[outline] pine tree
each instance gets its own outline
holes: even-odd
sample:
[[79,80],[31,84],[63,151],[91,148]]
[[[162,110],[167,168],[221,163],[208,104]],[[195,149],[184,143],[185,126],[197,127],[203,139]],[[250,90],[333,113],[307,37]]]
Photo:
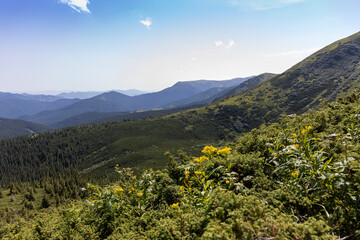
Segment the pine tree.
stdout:
[[41,203],[42,208],[46,208],[50,207],[51,204],[50,203],[46,195],[45,194],[42,200],[42,205]]

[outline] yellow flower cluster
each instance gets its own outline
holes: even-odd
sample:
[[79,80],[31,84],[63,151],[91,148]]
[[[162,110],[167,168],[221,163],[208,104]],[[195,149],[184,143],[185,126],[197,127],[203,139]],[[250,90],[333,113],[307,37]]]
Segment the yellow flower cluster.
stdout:
[[310,126],[305,126],[305,129],[300,132],[304,135],[306,135],[304,134],[312,129],[312,127]]
[[137,195],[138,196],[140,197],[144,194],[142,192],[138,192]]
[[188,179],[190,174],[190,171],[185,171],[185,175],[186,179]]
[[206,160],[209,160],[209,158],[205,156],[200,156],[202,157],[196,158],[193,160],[196,162],[201,163]]
[[299,144],[295,144],[295,145],[292,146],[296,148],[298,149],[300,146]]
[[295,137],[298,135],[295,133],[292,134],[294,138]]
[[295,171],[291,173],[291,176],[297,178],[299,175],[300,174],[296,171]]
[[217,151],[217,155],[225,155],[229,154],[232,149],[228,147],[223,148],[225,149],[221,149]]
[[170,206],[173,208],[175,208],[179,206],[179,202],[177,203],[175,203]]
[[185,187],[184,186],[180,186],[180,191],[182,191],[182,193],[185,189]]
[[120,188],[116,188],[114,191],[114,193],[122,192],[125,190],[123,188],[119,187]]
[[205,146],[203,150],[202,149],[202,153],[209,155],[210,155],[218,150],[216,149],[218,148],[216,148],[211,145],[212,146]]
[[196,176],[197,175],[201,175],[201,172],[199,171],[195,171]]

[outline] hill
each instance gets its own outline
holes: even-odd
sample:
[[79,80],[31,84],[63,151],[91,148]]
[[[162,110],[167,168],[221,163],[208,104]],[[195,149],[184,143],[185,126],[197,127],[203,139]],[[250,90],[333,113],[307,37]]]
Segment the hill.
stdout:
[[11,119],[0,118],[0,139],[10,138],[20,136],[29,135],[50,130],[50,128],[46,126],[39,124],[21,120],[17,120]]
[[[279,120],[282,114],[299,114],[321,105],[327,101],[319,99],[331,99],[347,92],[359,85],[359,81],[360,41],[360,32],[350,37],[339,41],[319,51],[287,71],[264,82],[258,86],[201,108],[187,110],[182,112],[160,117],[133,121],[113,122],[95,125],[67,128],[63,130],[41,134],[35,138],[25,137],[0,142],[0,153],[10,166],[16,165],[17,159],[22,159],[23,163],[20,167],[15,169],[6,167],[0,164],[4,171],[2,181],[9,181],[15,177],[20,176],[24,179],[33,179],[42,174],[55,175],[65,168],[75,168],[100,178],[112,173],[112,168],[117,164],[122,167],[152,168],[162,168],[165,164],[166,160],[162,154],[167,150],[175,150],[181,147],[190,152],[195,151],[205,144],[234,139],[239,133],[248,131],[263,124]],[[40,169],[35,167],[38,163],[42,163]]]
[[220,99],[228,95],[230,91],[238,87],[240,88],[236,92],[238,93],[247,89],[254,87],[262,82],[267,80],[276,75],[272,74],[265,73],[255,77],[253,77],[243,82],[239,85],[236,85],[232,87],[220,87],[212,88],[190,97],[182,99],[173,103],[169,103],[170,107],[165,107],[167,108],[157,110],[139,111],[119,113],[120,112],[88,112],[77,115],[66,119],[51,125],[52,128],[57,129],[64,127],[81,125],[85,124],[105,122],[116,121],[121,121],[127,119],[135,119],[151,117],[156,116],[160,116],[198,107],[209,104],[218,98]]
[[[342,239],[359,240],[360,204],[359,118],[360,102],[360,92],[356,91],[342,99],[325,105],[322,109],[297,116],[282,116],[282,122],[254,129],[224,146],[205,146],[197,152],[195,157],[180,153],[176,155],[168,154],[169,160],[167,166],[161,171],[147,170],[136,177],[131,169],[116,167],[117,180],[105,186],[89,184],[84,186],[82,174],[71,173],[56,179],[46,177],[32,185],[28,184],[14,184],[4,190],[0,200],[0,234],[7,239],[53,239],[57,238],[76,239],[321,239],[329,240]],[[8,209],[1,208],[5,201],[10,202]],[[62,203],[59,196],[67,199]]]
[[23,115],[30,115],[38,113],[42,111],[59,109],[68,106],[80,100],[77,99],[72,99],[70,100],[66,99],[62,99],[59,97],[48,95],[40,95],[18,94],[6,93],[0,92],[0,117],[9,118],[17,118]]
[[[66,107],[53,111],[46,111],[30,116],[22,116],[21,119],[39,123],[47,125],[51,125],[80,114],[88,112],[127,112],[141,110],[149,110],[170,107],[173,102],[182,99],[193,96],[199,93],[215,87],[228,87],[237,85],[250,78],[236,78],[236,79],[221,81],[215,81],[203,80],[195,81],[179,82],[170,87],[158,92],[145,94],[131,97],[124,94],[113,91],[104,93],[91,98],[80,101]],[[179,105],[183,105],[180,101]]]
[[211,105],[196,111],[196,114],[200,114],[227,128],[231,131],[241,132],[248,131],[265,123],[277,121],[281,114],[300,114],[309,110],[318,108],[324,101],[331,101],[337,98],[345,95],[360,86],[360,32],[338,41],[320,50],[302,61],[283,73],[276,76],[254,88],[218,101]]

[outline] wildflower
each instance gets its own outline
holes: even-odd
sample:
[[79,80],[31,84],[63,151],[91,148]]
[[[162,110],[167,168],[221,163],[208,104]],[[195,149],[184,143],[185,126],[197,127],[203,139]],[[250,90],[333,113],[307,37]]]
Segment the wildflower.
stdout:
[[229,184],[231,182],[228,180],[227,179],[226,184]]
[[304,136],[306,132],[306,130],[303,130],[301,132]]
[[170,206],[173,208],[175,208],[179,206],[179,203],[175,203]]
[[196,158],[194,160],[195,162],[202,163],[204,161],[209,159],[209,158],[205,156],[200,156],[202,157]]
[[280,154],[275,154],[274,157],[278,157],[279,155]]
[[142,192],[138,192],[137,195],[138,196],[140,197],[144,194]]
[[113,191],[116,193],[125,191],[124,190],[124,189],[120,187],[118,188],[117,188]]
[[135,189],[133,186],[129,192],[130,193],[136,190]]
[[295,171],[291,173],[291,176],[295,178],[296,178],[300,175],[299,174],[297,171]]
[[292,134],[294,138],[295,137],[298,135],[295,133]]
[[295,144],[294,146],[293,144],[293,147],[298,149],[300,146],[299,144]]
[[184,191],[185,187],[184,186],[180,186],[180,191]]
[[229,154],[232,149],[228,147],[223,148],[225,149],[221,149],[217,151],[217,155],[223,155],[221,154],[225,155]]
[[185,172],[185,176],[187,180],[188,179],[190,174],[190,171],[186,170]]
[[211,145],[212,146],[205,146],[203,150],[201,151],[204,153],[208,155],[211,155],[212,153],[217,151],[217,148],[216,148]]
[[201,172],[199,171],[195,171],[196,176],[197,175],[201,175]]
[[305,126],[305,129],[309,131],[313,128],[310,126]]

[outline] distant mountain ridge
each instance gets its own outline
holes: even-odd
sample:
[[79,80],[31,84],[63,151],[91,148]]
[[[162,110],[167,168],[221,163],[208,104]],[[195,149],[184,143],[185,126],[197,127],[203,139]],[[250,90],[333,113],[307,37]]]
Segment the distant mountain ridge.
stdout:
[[38,113],[42,111],[60,109],[67,106],[79,101],[79,99],[63,99],[59,97],[55,96],[47,95],[40,95],[18,94],[6,93],[0,92],[0,117],[7,118],[17,118],[23,115],[30,115]]
[[[238,78],[222,81],[217,81],[205,80],[193,81],[179,82],[174,85],[159,92],[149,93],[131,97],[114,91],[103,93],[91,98],[82,100],[58,110],[41,112],[34,115],[22,116],[21,119],[47,125],[51,125],[71,117],[88,112],[127,112],[141,110],[150,110],[171,107],[173,102],[193,96],[199,93],[215,87],[229,87],[237,85],[251,78],[252,77],[246,78]],[[184,105],[180,101],[178,105]]]
[[[55,95],[62,98],[71,99],[77,98],[80,99],[84,99],[91,98],[104,93],[109,92],[109,91],[104,92],[96,91],[80,92],[82,91],[75,91],[73,92],[64,92],[57,95]],[[117,92],[124,94],[128,96],[135,96],[148,93],[148,91],[144,91],[135,89],[131,89],[127,90],[111,90]]]

